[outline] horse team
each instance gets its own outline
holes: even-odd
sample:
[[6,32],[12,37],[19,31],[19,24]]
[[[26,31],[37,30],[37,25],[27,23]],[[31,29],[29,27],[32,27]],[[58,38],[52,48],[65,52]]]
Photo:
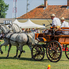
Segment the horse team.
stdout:
[[[17,57],[17,55],[19,59],[22,53],[22,52],[26,52],[23,50],[23,46],[26,45],[28,45],[30,49],[31,50],[33,46],[32,47],[32,43],[33,45],[37,43],[37,41],[35,39],[35,34],[33,32],[29,33],[22,33],[22,31],[18,25],[14,24],[13,24],[9,26],[11,27],[9,28],[5,25],[0,25],[0,29],[1,29],[4,35],[4,43],[0,45],[0,51],[2,55],[3,52],[1,48],[3,46],[7,46],[9,43],[9,47],[8,52],[6,59],[7,58],[9,57],[9,53],[12,46],[12,45],[15,46],[16,46],[17,50],[16,51],[16,55],[13,57]],[[20,54],[18,56],[18,50],[20,50]]]

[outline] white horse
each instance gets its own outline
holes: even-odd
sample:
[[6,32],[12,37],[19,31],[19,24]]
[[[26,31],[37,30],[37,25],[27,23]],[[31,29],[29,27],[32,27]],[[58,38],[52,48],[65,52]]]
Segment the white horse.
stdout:
[[[14,24],[14,23],[10,24],[8,26],[10,30],[12,30],[14,33],[23,33],[22,30],[17,24]],[[35,33],[32,32],[32,33],[26,33],[31,38],[33,37],[34,39],[30,39],[36,43],[38,43],[38,41],[37,40],[35,40]],[[31,34],[29,35],[29,34]],[[32,35],[30,36],[30,35]],[[33,36],[31,37],[31,36]],[[25,51],[23,50],[25,52]]]
[[15,33],[21,33],[22,31],[22,30],[17,24],[11,23],[13,24],[6,25],[9,29]]
[[[0,25],[0,28],[3,32],[5,35],[4,42],[5,43],[1,44],[0,48],[1,46],[5,46],[9,44],[10,45],[9,48],[7,58],[9,56],[9,52],[12,45],[16,46],[17,47],[17,51],[15,57],[17,56],[18,52],[18,47],[20,47],[19,51],[20,49],[20,55],[17,57],[20,58],[22,51],[23,53],[22,47],[27,44],[30,48],[31,50],[32,48],[32,44],[35,44],[34,34],[32,33],[24,34],[26,33],[16,33],[10,32],[10,30],[4,25]],[[2,53],[1,47],[0,49],[1,53]]]

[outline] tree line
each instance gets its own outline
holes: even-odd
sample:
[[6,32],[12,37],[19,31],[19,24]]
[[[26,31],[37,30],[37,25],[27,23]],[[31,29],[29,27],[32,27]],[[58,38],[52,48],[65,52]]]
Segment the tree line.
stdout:
[[9,4],[7,4],[3,1],[5,0],[0,0],[0,18],[5,18],[7,13],[5,12],[8,10],[9,6]]

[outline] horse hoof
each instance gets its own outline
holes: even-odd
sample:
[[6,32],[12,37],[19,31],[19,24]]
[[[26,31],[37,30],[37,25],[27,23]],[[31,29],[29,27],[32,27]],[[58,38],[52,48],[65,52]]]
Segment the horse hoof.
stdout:
[[14,56],[15,59],[17,56]]
[[24,49],[22,52],[25,53]]
[[19,60],[20,56],[20,54],[18,57]]
[[7,56],[6,59],[8,58]]
[[19,59],[18,56],[17,59]]
[[3,54],[2,50],[1,53],[2,54]]
[[18,60],[20,57],[17,57]]

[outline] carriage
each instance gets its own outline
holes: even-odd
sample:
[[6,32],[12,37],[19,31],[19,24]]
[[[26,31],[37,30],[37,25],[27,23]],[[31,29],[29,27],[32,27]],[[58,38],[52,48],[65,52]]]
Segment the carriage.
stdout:
[[57,30],[56,26],[55,28],[52,28],[46,31],[49,31],[46,33],[42,33],[38,34],[40,33],[35,34],[35,39],[37,39],[37,37],[40,42],[44,42],[44,44],[37,44],[33,46],[31,53],[33,59],[37,61],[39,61],[43,59],[45,55],[45,51],[46,52],[47,58],[52,62],[57,62],[61,59],[62,53],[62,46],[60,45],[64,45],[65,47],[65,54],[68,59],[69,59],[69,53],[68,55],[69,49],[68,47],[69,43],[69,34],[68,33],[66,34],[61,33],[65,31],[68,32],[69,32],[69,28],[67,27],[63,27],[62,30]]
[[[9,36],[10,37],[8,40],[8,37],[4,38],[4,43],[0,45],[0,49],[1,53],[3,53],[1,49],[2,46],[5,46],[5,44],[9,44],[9,48],[7,56],[8,59],[10,49],[12,44],[13,46],[15,43],[16,48],[17,46],[16,55],[13,57],[17,57],[18,53],[18,47],[21,47],[19,48],[20,52],[20,53],[18,57],[19,59],[23,51],[22,49],[25,43],[26,44],[29,46],[29,47],[31,51],[32,58],[37,61],[39,61],[43,59],[45,55],[45,51],[46,52],[47,58],[52,62],[57,62],[61,59],[62,53],[62,49],[61,44],[65,45],[65,54],[68,59],[69,59],[68,53],[69,49],[68,50],[69,40],[69,34],[67,34],[59,33],[59,31],[61,32],[66,31],[68,31],[69,33],[69,28],[64,28],[66,27],[62,28],[63,30],[62,31],[60,30],[57,30],[55,26],[55,28],[52,28],[46,31],[48,32],[46,33],[35,34],[35,38],[34,40],[34,33],[27,33],[29,34],[22,33],[20,32],[21,30],[18,26],[18,30],[17,27],[15,29],[15,25],[16,26],[18,25],[14,24],[12,26],[13,31],[12,32],[4,25],[0,25],[0,28],[5,35],[5,36]],[[12,40],[12,37],[14,37],[14,35],[18,35],[17,37],[18,39],[14,40],[16,41]],[[27,37],[27,39],[25,42],[23,38],[23,41],[20,42],[20,37],[22,37],[26,39]],[[36,38],[38,41],[39,42],[43,42],[43,44],[36,43],[35,45],[35,40]],[[34,45],[31,45],[30,41],[34,43]],[[19,35],[18,31],[19,32],[21,33]],[[58,33],[60,34],[55,34]],[[14,33],[15,32],[17,33]],[[16,39],[16,36],[15,37]]]

